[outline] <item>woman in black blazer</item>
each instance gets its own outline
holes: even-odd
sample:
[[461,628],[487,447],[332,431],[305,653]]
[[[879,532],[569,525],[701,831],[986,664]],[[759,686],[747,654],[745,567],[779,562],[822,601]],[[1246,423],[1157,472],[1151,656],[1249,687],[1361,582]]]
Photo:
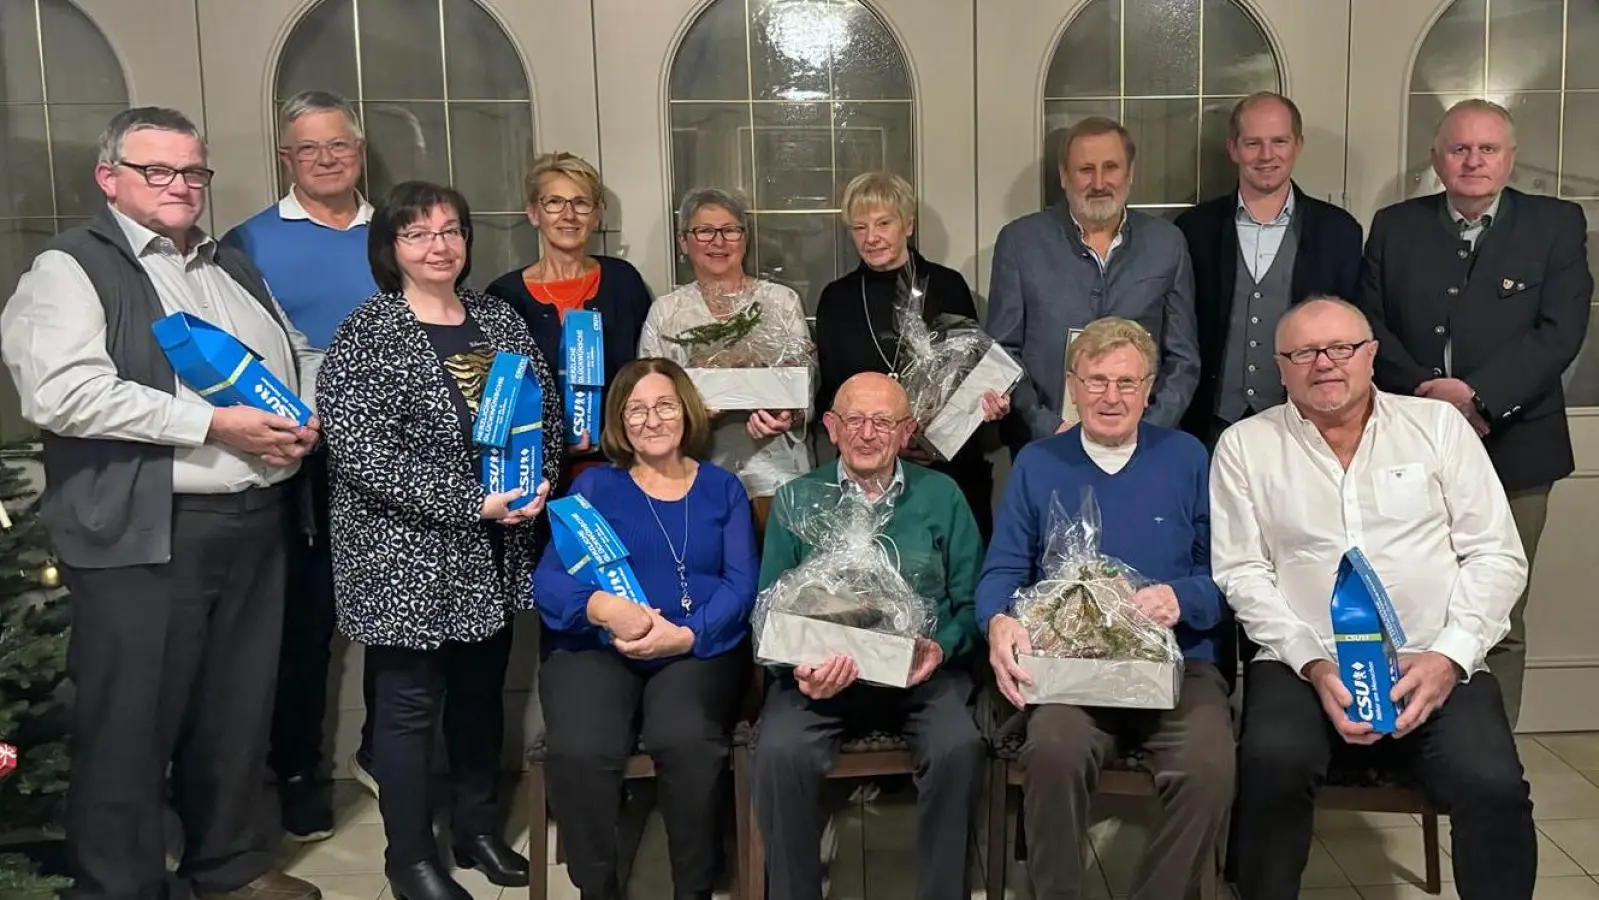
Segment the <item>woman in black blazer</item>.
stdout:
[[[565,152],[538,156],[524,180],[528,218],[540,234],[539,262],[504,274],[487,287],[487,292],[510,303],[520,314],[546,358],[560,371],[565,365],[561,350],[564,318],[572,310],[599,311],[603,330],[604,380],[607,386],[622,367],[634,359],[653,297],[635,267],[620,258],[589,255],[589,242],[603,217],[605,192],[598,171],[583,159]],[[585,468],[606,464],[596,437],[573,433],[563,486]],[[605,393],[602,388],[598,409],[603,409]]]
[[[560,468],[564,444],[562,401],[540,350],[507,303],[460,287],[470,270],[471,222],[467,203],[455,190],[417,181],[396,186],[370,223],[369,254],[378,290],[336,330],[318,377],[317,404],[329,453],[335,590],[339,628],[364,646],[373,686],[373,767],[388,844],[385,871],[399,900],[466,900],[470,896],[439,865],[428,802],[433,739],[441,715],[451,771],[455,865],[479,868],[496,885],[528,885],[528,862],[505,844],[495,797],[504,728],[502,690],[511,644],[510,614],[530,605],[530,576],[543,542],[543,501]],[[485,494],[471,429],[488,371],[498,350],[527,356],[544,390],[544,479],[531,502],[512,510],[520,492]]]

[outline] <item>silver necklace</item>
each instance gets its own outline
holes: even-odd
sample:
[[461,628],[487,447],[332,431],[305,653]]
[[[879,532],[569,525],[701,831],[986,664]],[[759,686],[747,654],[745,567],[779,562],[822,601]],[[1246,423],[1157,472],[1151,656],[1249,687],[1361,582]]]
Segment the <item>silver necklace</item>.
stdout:
[[640,485],[640,490],[644,493],[652,515],[666,540],[675,563],[680,590],[680,602],[685,614],[692,613],[693,602],[689,592],[686,574],[686,556],[689,538],[689,523],[688,492],[683,496],[684,514],[684,536],[683,549],[680,555],[656,509],[654,500]]
[[900,380],[899,367],[899,362],[901,347],[901,342],[895,341],[896,354],[893,360],[889,359],[881,345],[871,318],[867,299],[866,278],[863,274],[861,282],[861,298],[863,314],[867,327],[868,333],[875,347],[887,370],[889,377],[895,381]]

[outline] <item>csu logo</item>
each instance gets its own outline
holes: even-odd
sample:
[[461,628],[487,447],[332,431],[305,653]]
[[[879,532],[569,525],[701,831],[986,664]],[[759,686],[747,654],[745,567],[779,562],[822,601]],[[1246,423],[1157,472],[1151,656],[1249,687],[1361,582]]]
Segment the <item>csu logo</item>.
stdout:
[[504,466],[501,454],[490,449],[486,451],[491,489],[497,491],[508,489],[504,486]]
[[1357,716],[1360,721],[1371,721],[1377,716],[1373,700],[1373,675],[1368,664],[1356,660],[1351,666],[1351,678]]
[[296,413],[276,392],[269,389],[266,383],[258,381],[253,385],[253,394],[268,406],[270,411],[289,419],[297,419]]

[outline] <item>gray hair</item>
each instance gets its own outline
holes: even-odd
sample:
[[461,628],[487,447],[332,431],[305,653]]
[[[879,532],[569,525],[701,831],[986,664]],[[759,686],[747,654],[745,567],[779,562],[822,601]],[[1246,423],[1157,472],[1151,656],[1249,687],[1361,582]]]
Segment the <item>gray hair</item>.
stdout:
[[111,119],[100,137],[98,153],[98,164],[113,165],[121,161],[124,142],[128,135],[142,131],[151,130],[165,131],[193,137],[201,143],[202,156],[208,155],[205,139],[196,126],[186,115],[174,109],[161,107],[147,106],[130,108],[119,113]]
[[297,93],[284,102],[278,119],[278,133],[280,137],[286,135],[293,123],[307,115],[330,112],[341,112],[348,122],[352,133],[357,139],[364,139],[364,134],[359,117],[353,105],[340,95],[323,90],[308,90]]
[[748,228],[748,203],[736,193],[716,188],[701,188],[692,190],[685,195],[677,214],[677,229],[679,233],[687,231],[694,216],[702,209],[709,207],[718,207],[723,209],[734,218],[740,227]]
[[1452,105],[1439,120],[1435,130],[1432,146],[1433,150],[1440,150],[1443,134],[1450,121],[1459,113],[1468,112],[1480,112],[1494,115],[1501,119],[1506,126],[1509,134],[1508,142],[1511,149],[1516,146],[1516,128],[1514,119],[1510,111],[1499,103],[1483,98],[1468,98]]

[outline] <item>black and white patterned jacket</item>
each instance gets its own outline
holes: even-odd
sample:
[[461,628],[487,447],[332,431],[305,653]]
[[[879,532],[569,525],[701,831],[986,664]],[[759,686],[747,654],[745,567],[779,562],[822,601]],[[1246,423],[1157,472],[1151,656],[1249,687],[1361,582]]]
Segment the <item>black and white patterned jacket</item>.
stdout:
[[[433,650],[446,641],[474,642],[486,639],[505,626],[508,611],[532,607],[530,577],[545,528],[541,520],[508,528],[480,520],[483,493],[477,456],[450,392],[453,388],[431,342],[401,294],[378,293],[363,303],[336,329],[318,376],[317,406],[329,455],[332,492],[330,515],[338,625],[343,635],[366,644]],[[562,461],[564,404],[542,356],[517,312],[497,298],[464,289],[459,296],[491,347],[528,356],[544,389],[544,472],[551,485],[556,485]],[[505,529],[503,562],[496,570],[490,529]]]

